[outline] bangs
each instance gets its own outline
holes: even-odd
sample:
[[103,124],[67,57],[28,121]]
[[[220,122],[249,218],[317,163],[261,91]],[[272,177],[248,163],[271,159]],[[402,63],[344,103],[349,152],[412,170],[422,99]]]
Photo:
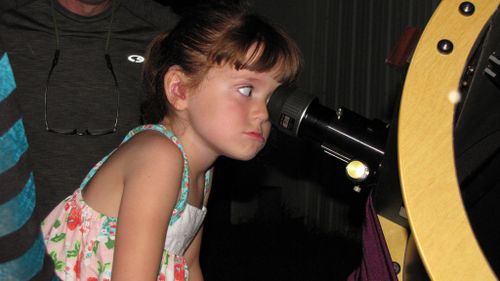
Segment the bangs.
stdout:
[[210,65],[219,65],[229,64],[234,66],[237,70],[244,69],[257,72],[263,72],[272,71],[274,75],[274,79],[282,84],[290,85],[295,83],[302,67],[301,54],[298,47],[285,33],[280,30],[273,30],[266,24],[259,19],[248,16],[248,18],[228,32],[218,40],[211,52],[208,53],[207,59]]

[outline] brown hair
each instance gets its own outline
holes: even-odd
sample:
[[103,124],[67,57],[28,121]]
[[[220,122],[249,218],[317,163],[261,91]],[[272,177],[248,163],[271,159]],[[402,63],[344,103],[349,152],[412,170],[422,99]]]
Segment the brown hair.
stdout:
[[[149,48],[143,74],[147,98],[141,109],[144,123],[159,123],[167,113],[167,103],[164,91],[163,78],[171,66],[179,65],[191,81],[191,86],[197,86],[211,67],[218,65],[231,64],[237,69],[245,69],[258,72],[268,71],[275,69],[276,80],[285,85],[291,85],[295,83],[302,66],[301,53],[295,42],[279,27],[260,16],[248,13],[242,5],[224,5],[199,8],[184,16],[170,33],[157,36],[152,42]],[[252,54],[248,56],[251,49]]]

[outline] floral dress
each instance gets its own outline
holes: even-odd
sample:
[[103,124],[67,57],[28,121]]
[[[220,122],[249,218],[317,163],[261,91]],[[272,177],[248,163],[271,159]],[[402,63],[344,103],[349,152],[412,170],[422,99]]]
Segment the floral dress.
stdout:
[[[98,212],[85,203],[81,191],[113,152],[111,152],[98,163],[89,173],[83,181],[79,189],[60,203],[47,217],[42,223],[42,230],[47,251],[52,258],[55,266],[56,274],[63,280],[83,280],[88,281],[111,280],[114,247],[117,222],[117,218],[108,216]],[[182,146],[175,135],[160,125],[144,125],[131,130],[122,143],[126,142],[136,134],[145,130],[154,130],[162,133],[178,146],[184,156],[184,167],[181,186],[181,193],[171,216],[166,236],[164,249],[157,280],[173,281],[188,280],[189,273],[186,261],[183,256],[187,248],[200,228],[206,214],[206,198],[202,209],[187,204],[189,182],[188,162]],[[211,178],[211,170],[205,174],[205,194],[207,193]]]

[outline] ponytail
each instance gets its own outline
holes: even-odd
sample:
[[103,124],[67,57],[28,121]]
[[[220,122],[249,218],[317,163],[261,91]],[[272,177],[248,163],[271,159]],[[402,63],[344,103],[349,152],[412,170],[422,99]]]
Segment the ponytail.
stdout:
[[147,97],[147,98],[141,105],[141,120],[143,124],[158,123],[163,119],[167,112],[167,101],[164,94],[164,83],[163,78],[167,69],[163,69],[162,62],[165,60],[161,59],[162,53],[162,49],[161,47],[164,40],[168,34],[165,32],[156,36],[152,41],[148,47],[146,55],[146,58],[143,69],[143,84]]

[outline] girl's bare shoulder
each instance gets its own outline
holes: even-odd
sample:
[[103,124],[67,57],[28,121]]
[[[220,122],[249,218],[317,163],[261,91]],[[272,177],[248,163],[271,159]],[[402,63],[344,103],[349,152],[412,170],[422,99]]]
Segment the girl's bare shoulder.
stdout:
[[120,148],[125,164],[126,175],[136,175],[139,173],[156,173],[169,174],[175,177],[180,176],[184,165],[183,156],[181,151],[178,146],[167,137],[159,132],[153,131],[145,131],[136,135]]

